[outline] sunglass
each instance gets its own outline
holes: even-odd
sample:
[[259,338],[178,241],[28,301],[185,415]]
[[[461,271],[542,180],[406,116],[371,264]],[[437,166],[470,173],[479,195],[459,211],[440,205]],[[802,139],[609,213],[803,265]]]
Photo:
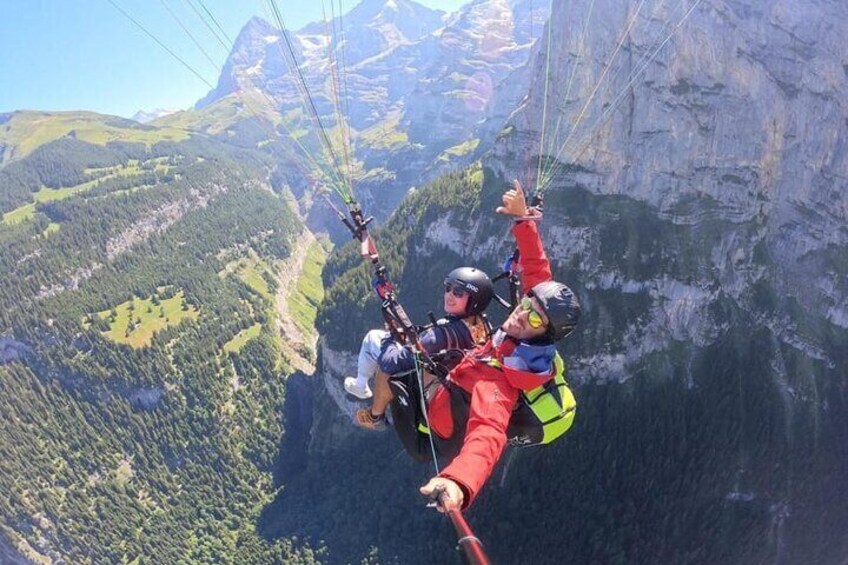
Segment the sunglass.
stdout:
[[448,283],[445,283],[445,293],[452,293],[456,298],[461,298],[469,294],[468,290],[466,288]]
[[541,313],[534,309],[532,301],[530,297],[523,297],[520,302],[520,306],[523,311],[528,311],[528,322],[531,327],[535,329],[542,327],[544,323]]

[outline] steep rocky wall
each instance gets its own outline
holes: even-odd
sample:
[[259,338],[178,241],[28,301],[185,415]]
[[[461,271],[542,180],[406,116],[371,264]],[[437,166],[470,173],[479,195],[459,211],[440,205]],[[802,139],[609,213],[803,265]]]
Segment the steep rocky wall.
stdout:
[[[619,0],[604,0],[589,14],[589,2],[572,2],[568,9],[554,9],[549,81],[554,87],[548,98],[544,154],[558,157],[565,167],[550,179],[551,191],[576,182],[599,194],[622,194],[649,204],[659,214],[681,224],[697,223],[709,215],[756,226],[756,234],[741,242],[728,234],[716,248],[715,267],[722,271],[750,270],[754,247],[761,242],[779,270],[774,283],[805,306],[845,328],[845,265],[831,253],[848,244],[848,162],[847,53],[843,39],[848,29],[848,4],[821,0],[781,1],[753,6],[746,2],[699,3],[684,22],[684,5],[674,2],[646,2],[639,12],[636,5]],[[528,101],[513,117],[514,132],[503,137],[490,164],[501,171],[534,172],[523,164],[528,153],[538,153],[544,97],[547,44],[543,44],[535,61],[535,77]],[[811,268],[822,275],[812,289],[807,280]],[[566,99],[561,85],[574,84]],[[582,32],[588,14],[588,33]]]
[[[723,379],[739,380],[739,411],[715,409],[714,417],[728,418],[742,435],[727,442],[736,470],[727,497],[729,514],[751,511],[759,503],[770,507],[758,520],[771,523],[766,551],[755,558],[781,563],[817,547],[811,562],[831,563],[848,541],[835,525],[846,517],[827,501],[827,491],[844,488],[828,482],[844,468],[846,325],[845,307],[848,294],[848,166],[846,35],[848,28],[848,4],[823,0],[750,2],[632,2],[605,0],[593,3],[554,4],[549,69],[545,42],[534,59],[534,77],[529,97],[510,119],[485,164],[506,178],[517,176],[533,187],[542,129],[546,134],[543,153],[560,161],[549,176],[543,232],[559,274],[578,286],[587,314],[571,356],[574,378],[585,385],[625,381],[627,389],[671,377],[684,381],[693,399],[728,395]],[[656,399],[634,398],[632,407],[646,413],[666,410]],[[830,522],[815,535],[805,529],[805,522],[828,514]],[[805,463],[783,465],[779,472],[766,471],[769,465],[781,465],[781,453]],[[773,436],[753,424],[754,417],[776,428]],[[550,80],[547,109],[543,106],[546,77]],[[708,350],[716,359],[712,364],[699,361]],[[618,444],[621,458],[637,456]],[[693,455],[710,443],[696,440]],[[691,6],[691,16],[677,28],[685,12]]]
[[[498,481],[491,481],[473,514],[494,555],[504,561],[561,562],[563,557],[538,548],[565,547],[575,562],[762,563],[842,563],[848,547],[848,514],[838,494],[848,489],[846,381],[848,260],[846,231],[845,142],[846,47],[847,6],[821,0],[781,1],[755,6],[740,2],[704,2],[597,0],[583,37],[590,0],[554,4],[549,72],[545,42],[533,58],[531,93],[498,136],[493,152],[485,158],[486,179],[481,193],[465,203],[472,212],[405,209],[408,218],[429,218],[429,225],[403,243],[405,268],[394,276],[402,289],[414,287],[462,256],[493,269],[512,251],[504,220],[492,212],[507,181],[516,175],[532,187],[544,113],[547,155],[555,156],[577,126],[550,180],[541,229],[557,278],[571,284],[586,312],[577,332],[562,345],[580,406],[575,427],[564,440],[548,448],[518,452]],[[543,111],[544,76],[552,76],[548,111]],[[592,102],[585,105],[601,75],[607,76]],[[421,309],[414,296],[405,295],[406,306]],[[690,18],[670,35],[690,6]],[[390,471],[376,470],[376,480],[385,481]],[[621,39],[619,55],[609,62]]]

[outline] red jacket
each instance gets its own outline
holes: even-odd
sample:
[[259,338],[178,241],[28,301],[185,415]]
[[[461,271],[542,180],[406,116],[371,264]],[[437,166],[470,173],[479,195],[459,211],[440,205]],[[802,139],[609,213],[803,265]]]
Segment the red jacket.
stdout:
[[[510,355],[517,344],[516,340],[508,337],[496,346],[492,340],[470,351],[449,375],[450,380],[470,394],[471,400],[465,438],[460,453],[439,475],[457,482],[465,492],[465,507],[472,502],[493,470],[503,451],[507,440],[506,432],[512,412],[521,391],[536,388],[553,377],[509,368],[502,365],[503,358]],[[523,287],[529,290],[538,284],[552,279],[550,264],[545,253],[534,221],[519,221],[512,227],[520,253],[521,274]],[[441,388],[431,403],[428,412],[431,427],[440,437],[450,437],[453,427],[448,390]]]

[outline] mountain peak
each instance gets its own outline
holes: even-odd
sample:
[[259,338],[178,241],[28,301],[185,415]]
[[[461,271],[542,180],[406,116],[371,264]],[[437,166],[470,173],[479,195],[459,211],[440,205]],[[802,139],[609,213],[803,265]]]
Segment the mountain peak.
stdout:
[[137,111],[130,119],[131,119],[140,123],[146,123],[175,113],[181,110],[178,109],[170,108],[156,108],[150,111],[142,110]]
[[363,16],[370,19],[384,11],[424,12],[445,14],[443,11],[429,8],[412,0],[364,0],[350,10],[350,16]]
[[[363,0],[344,15],[344,27],[372,27],[379,23],[391,23],[409,40],[416,40],[439,26],[444,15],[443,11],[429,8],[412,0]],[[311,33],[317,33],[323,31],[324,23],[313,23],[305,27],[303,31]]]
[[236,43],[241,39],[245,37],[256,36],[262,36],[270,34],[278,34],[279,30],[266,20],[258,16],[253,16],[242,28],[237,38]]

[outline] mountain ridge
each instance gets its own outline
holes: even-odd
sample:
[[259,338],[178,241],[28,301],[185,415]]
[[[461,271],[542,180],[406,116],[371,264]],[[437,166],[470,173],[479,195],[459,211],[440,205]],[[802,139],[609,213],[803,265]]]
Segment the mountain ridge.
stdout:
[[[320,152],[321,141],[315,136],[317,125],[310,108],[313,101],[324,126],[332,133],[339,125],[335,105],[337,85],[347,94],[342,107],[351,131],[351,161],[360,198],[379,216],[386,216],[407,190],[449,169],[471,163],[485,148],[484,137],[498,129],[522,96],[518,85],[499,83],[530,60],[531,28],[540,29],[548,11],[527,0],[469,3],[451,15],[426,9],[413,2],[401,2],[387,13],[396,14],[405,9],[423,10],[424,16],[416,14],[414,32],[398,32],[391,17],[383,17],[388,2],[376,1],[354,9],[359,20],[346,16],[337,56],[346,62],[334,84],[327,61],[327,28],[312,23],[290,37],[312,98],[312,103],[301,99],[297,82],[283,56],[287,46],[269,23],[254,18],[243,30],[226,63],[217,87],[197,104],[200,110],[230,93],[262,91],[268,105],[275,105],[291,130],[312,132],[307,147]],[[303,193],[306,181],[291,173],[286,176],[296,193]],[[298,147],[289,152],[298,155]],[[283,139],[290,134],[280,131]]]
[[40,111],[19,110],[3,114],[0,127],[0,166],[25,157],[46,143],[68,136],[102,145],[112,141],[140,142],[150,144],[163,140],[178,141],[190,137],[190,131],[177,128],[159,128],[142,124],[126,118],[89,111]]
[[139,110],[129,119],[131,119],[140,123],[147,123],[174,113],[181,110],[177,108],[155,108],[148,111],[144,110]]

